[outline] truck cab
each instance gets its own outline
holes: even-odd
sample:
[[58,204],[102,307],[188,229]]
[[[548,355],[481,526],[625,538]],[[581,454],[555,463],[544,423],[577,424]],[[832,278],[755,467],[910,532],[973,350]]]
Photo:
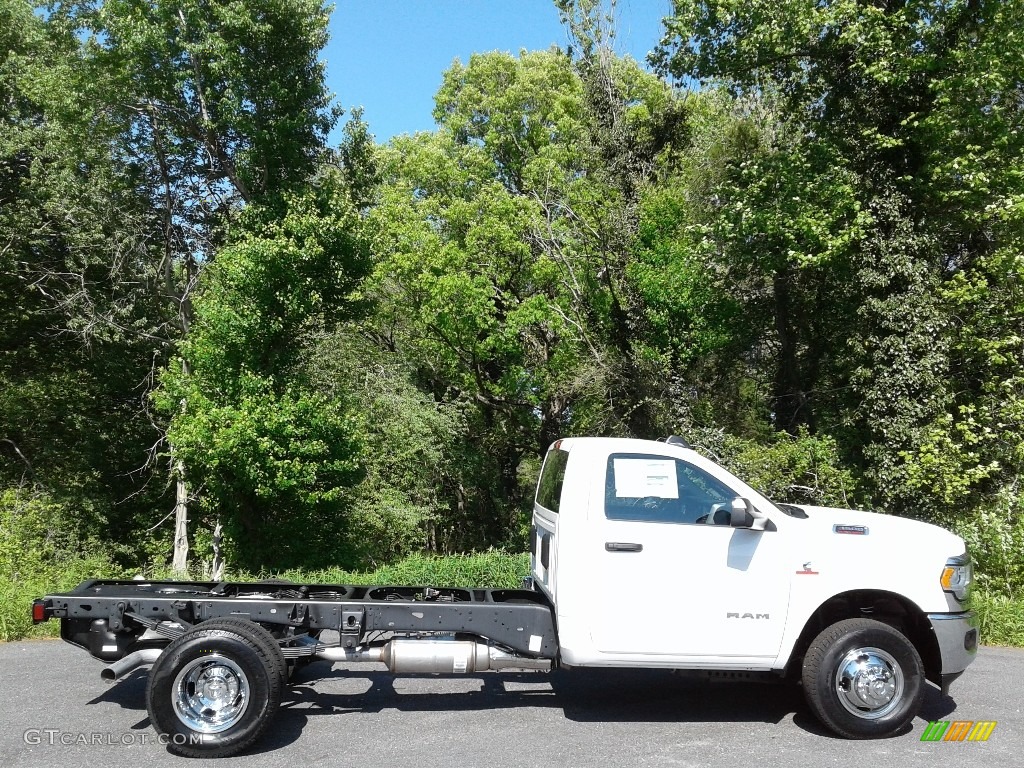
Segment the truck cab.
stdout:
[[[562,665],[758,671],[798,677],[805,672],[809,651],[824,652],[814,643],[836,625],[863,629],[868,621],[898,633],[915,651],[918,660],[900,665],[892,652],[847,659],[846,670],[817,670],[812,681],[858,720],[876,725],[900,689],[913,687],[907,677],[924,675],[945,690],[975,656],[978,630],[965,602],[971,571],[962,539],[943,529],[917,521],[851,510],[777,504],[677,438],[666,442],[608,438],[567,438],[554,443],[546,454],[533,511],[532,578],[554,607]],[[877,689],[875,697],[852,690],[858,686]]]

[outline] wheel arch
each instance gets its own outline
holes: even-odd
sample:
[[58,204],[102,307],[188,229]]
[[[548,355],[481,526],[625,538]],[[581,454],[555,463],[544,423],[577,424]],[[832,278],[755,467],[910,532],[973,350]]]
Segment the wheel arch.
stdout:
[[836,594],[823,601],[809,616],[798,637],[785,668],[786,677],[799,676],[805,653],[816,636],[827,627],[845,619],[866,618],[880,621],[898,630],[915,646],[924,666],[927,679],[937,685],[941,685],[941,656],[936,638],[925,613],[912,601],[900,594],[883,590],[871,589],[867,590],[852,590]]

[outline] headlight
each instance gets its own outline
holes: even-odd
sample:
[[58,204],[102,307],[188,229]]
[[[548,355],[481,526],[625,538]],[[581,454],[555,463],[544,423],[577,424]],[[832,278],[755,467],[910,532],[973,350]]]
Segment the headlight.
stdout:
[[969,586],[972,580],[973,570],[971,561],[968,555],[964,554],[957,557],[953,557],[948,559],[940,577],[940,582],[944,591],[951,592],[958,601],[963,602],[966,598]]

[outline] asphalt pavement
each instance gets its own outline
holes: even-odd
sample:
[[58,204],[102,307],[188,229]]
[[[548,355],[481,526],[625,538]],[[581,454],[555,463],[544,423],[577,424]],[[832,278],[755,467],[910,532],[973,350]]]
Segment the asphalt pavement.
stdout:
[[[268,734],[244,755],[217,761],[218,768],[375,767],[458,768],[549,767],[713,766],[717,767],[886,765],[890,768],[979,766],[1016,768],[1024,763],[1024,649],[982,648],[978,659],[945,698],[930,686],[923,711],[909,732],[888,740],[851,742],[831,736],[816,722],[797,687],[776,684],[698,681],[663,671],[561,670],[550,673],[485,673],[459,677],[393,677],[380,665],[348,665],[317,662],[300,672]],[[145,671],[110,686],[99,679],[102,663],[58,640],[0,644],[0,766],[7,768],[70,766],[153,768],[202,764],[173,756],[158,742],[145,710]],[[928,721],[995,721],[997,725],[986,742],[921,742]]]

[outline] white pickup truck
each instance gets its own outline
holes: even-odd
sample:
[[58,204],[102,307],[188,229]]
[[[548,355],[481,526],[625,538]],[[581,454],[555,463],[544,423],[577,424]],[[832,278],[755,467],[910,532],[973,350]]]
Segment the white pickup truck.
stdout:
[[831,731],[849,738],[882,738],[905,730],[918,712],[928,679],[946,691],[977,654],[978,632],[966,602],[972,569],[962,539],[938,527],[906,519],[848,510],[776,504],[675,437],[663,442],[607,438],[573,438],[557,441],[547,453],[538,485],[531,532],[532,574],[524,590],[263,583],[87,581],[70,593],[49,595],[33,603],[33,620],[61,619],[61,637],[107,662],[100,675],[109,682],[150,664],[146,703],[152,723],[174,753],[219,758],[245,749],[269,727],[292,668],[311,660],[385,663],[393,673],[454,674],[489,670],[594,667],[663,668],[788,679],[802,683],[810,708]]

